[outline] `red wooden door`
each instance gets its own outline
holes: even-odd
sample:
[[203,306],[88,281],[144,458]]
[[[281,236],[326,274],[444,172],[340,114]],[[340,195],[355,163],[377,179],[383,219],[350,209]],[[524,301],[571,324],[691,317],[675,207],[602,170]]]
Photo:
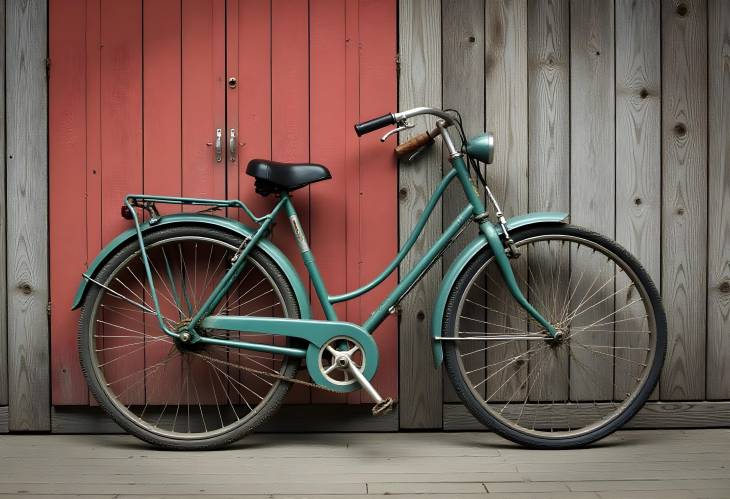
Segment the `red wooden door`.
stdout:
[[[118,215],[123,195],[132,192],[192,196],[241,198],[258,213],[271,207],[272,200],[254,194],[252,179],[244,174],[246,162],[255,157],[324,163],[332,170],[333,179],[296,192],[294,199],[330,292],[339,293],[368,281],[387,264],[397,250],[396,171],[392,153],[373,136],[358,140],[352,131],[352,123],[396,108],[395,35],[396,0],[153,0],[122,2],[111,0],[52,0],[50,4],[50,93],[51,313],[53,404],[88,404],[89,397],[79,367],[75,344],[77,313],[68,310],[81,273],[102,246],[130,224]],[[397,394],[397,325],[391,318],[375,334],[381,349],[381,367],[375,384],[385,395]],[[380,289],[356,301],[336,307],[340,318],[361,323],[394,283],[394,276]],[[213,144],[219,127],[226,140],[232,128],[236,130],[238,159],[216,162]],[[359,394],[335,397],[296,388],[289,402],[360,402]],[[286,224],[282,219],[273,237],[306,277]],[[236,85],[227,85],[229,78],[236,78]]]

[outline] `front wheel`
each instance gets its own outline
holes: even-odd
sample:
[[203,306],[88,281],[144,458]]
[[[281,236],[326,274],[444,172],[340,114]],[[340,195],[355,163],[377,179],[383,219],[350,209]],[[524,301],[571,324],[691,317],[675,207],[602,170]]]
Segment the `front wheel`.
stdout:
[[[300,362],[297,358],[214,345],[184,344],[163,332],[153,309],[150,285],[146,278],[136,237],[112,257],[93,278],[101,285],[91,287],[84,300],[79,329],[79,349],[82,367],[93,396],[123,429],[148,442],[169,449],[200,450],[216,448],[237,440],[263,422],[279,407],[291,384],[282,378],[293,378]],[[231,259],[243,241],[241,237],[221,230],[192,225],[158,229],[144,236],[155,288],[166,326],[174,330],[183,327],[195,314],[231,265]],[[278,266],[261,251],[255,249],[250,252],[244,268],[213,313],[226,315],[299,318],[300,312],[292,287]],[[206,330],[203,335],[249,342],[287,344],[286,338],[254,333]]]
[[521,256],[510,261],[523,293],[563,336],[560,340],[547,339],[545,329],[525,312],[512,297],[502,279],[493,254],[488,249],[473,258],[457,279],[448,301],[443,327],[445,362],[447,372],[459,397],[478,420],[506,438],[529,447],[554,449],[584,446],[612,433],[634,416],[650,395],[658,380],[666,351],[666,319],[656,287],[638,261],[618,244],[598,234],[570,225],[552,225],[529,228],[512,234]]

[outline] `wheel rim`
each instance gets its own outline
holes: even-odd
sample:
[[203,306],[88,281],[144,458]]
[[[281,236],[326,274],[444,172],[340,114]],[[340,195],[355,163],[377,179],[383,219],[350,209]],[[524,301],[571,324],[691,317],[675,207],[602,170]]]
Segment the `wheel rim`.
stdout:
[[[455,341],[459,369],[472,394],[493,417],[510,429],[540,438],[561,439],[581,436],[600,429],[621,415],[646,385],[655,356],[657,335],[653,308],[647,292],[634,271],[615,253],[590,240],[572,235],[551,234],[527,238],[516,243],[523,256],[510,262],[521,288],[528,300],[565,336],[561,342],[534,338],[547,336],[545,330],[514,301],[500,277],[494,257],[490,257],[471,278],[458,304],[454,332],[457,338],[476,337],[485,339]],[[491,337],[511,337],[507,340],[489,339]]]
[[[160,328],[153,307],[139,252],[135,252],[116,268],[103,284],[126,299],[102,288],[95,301],[88,330],[93,372],[108,399],[127,419],[143,429],[160,436],[185,440],[206,439],[232,431],[250,421],[273,397],[283,380],[244,370],[243,367],[274,375],[284,375],[292,361],[280,355],[240,350],[216,345],[188,346],[167,336]],[[199,308],[223,275],[237,247],[223,241],[206,237],[183,236],[166,238],[146,246],[155,286],[166,325],[174,330],[184,324]],[[259,262],[249,257],[245,268],[226,296],[214,310],[216,314],[289,317],[291,313],[274,279]],[[285,338],[239,332],[208,330],[204,335],[252,342],[286,344]]]

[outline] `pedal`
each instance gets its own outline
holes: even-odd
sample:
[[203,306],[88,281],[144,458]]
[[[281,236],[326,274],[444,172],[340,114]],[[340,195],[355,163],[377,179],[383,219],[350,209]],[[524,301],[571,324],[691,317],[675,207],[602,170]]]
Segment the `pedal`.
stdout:
[[393,408],[395,404],[394,400],[390,397],[388,397],[375,404],[372,408],[372,412],[373,416],[381,416],[386,414],[390,412]]

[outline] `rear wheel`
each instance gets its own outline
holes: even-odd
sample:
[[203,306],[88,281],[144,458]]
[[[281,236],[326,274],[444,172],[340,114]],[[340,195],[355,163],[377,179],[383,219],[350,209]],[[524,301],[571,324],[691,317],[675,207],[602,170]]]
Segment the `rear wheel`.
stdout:
[[491,251],[486,250],[471,261],[458,278],[448,302],[442,335],[452,339],[443,341],[446,369],[458,395],[477,419],[503,436],[523,445],[542,448],[566,448],[583,446],[602,438],[619,428],[639,410],[651,393],[659,377],[666,350],[666,320],[659,295],[652,281],[636,259],[616,243],[600,235],[577,227],[562,225],[531,228],[512,234],[521,257],[509,260],[523,293],[563,336],[560,340],[549,339],[545,330],[516,303],[505,286]]
[[[82,366],[92,393],[99,403],[125,430],[146,441],[162,447],[188,450],[216,448],[237,440],[260,424],[278,408],[291,384],[274,376],[293,377],[300,362],[297,358],[213,345],[187,345],[166,335],[160,327],[155,313],[136,238],[124,247],[101,268],[94,279],[106,287],[93,285],[86,295],[80,320],[79,347]],[[197,311],[230,266],[231,258],[243,241],[240,237],[221,230],[195,226],[158,229],[144,237],[156,290],[166,326],[175,330],[183,327]],[[243,270],[214,312],[220,314],[299,318],[299,308],[290,284],[276,264],[262,252],[253,249]],[[286,338],[262,334],[208,330],[200,333],[210,336],[252,342],[287,345]]]

